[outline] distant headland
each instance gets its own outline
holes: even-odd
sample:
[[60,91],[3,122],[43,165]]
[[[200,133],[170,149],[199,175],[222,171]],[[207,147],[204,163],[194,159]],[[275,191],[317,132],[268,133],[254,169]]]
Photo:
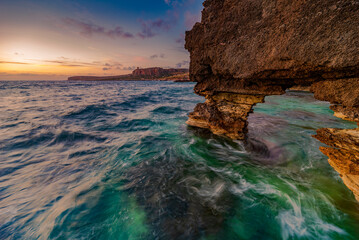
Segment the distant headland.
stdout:
[[151,68],[138,68],[134,70],[131,74],[111,76],[73,76],[68,78],[69,81],[133,81],[156,80],[167,81],[184,82],[190,82],[189,74],[189,70],[180,68],[178,69],[174,68],[166,69],[158,67],[153,67]]

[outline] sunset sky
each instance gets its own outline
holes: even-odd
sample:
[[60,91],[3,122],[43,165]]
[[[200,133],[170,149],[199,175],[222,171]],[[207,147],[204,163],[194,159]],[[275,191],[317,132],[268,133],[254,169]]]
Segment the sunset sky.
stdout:
[[68,76],[79,75],[113,75],[130,73],[135,67],[150,67],[155,66],[188,68],[189,54],[184,48],[184,31],[191,29],[194,23],[200,20],[200,13],[202,9],[202,0],[108,0],[104,1],[96,0],[53,0],[49,1],[37,0],[1,0],[0,7],[0,80],[65,80]]

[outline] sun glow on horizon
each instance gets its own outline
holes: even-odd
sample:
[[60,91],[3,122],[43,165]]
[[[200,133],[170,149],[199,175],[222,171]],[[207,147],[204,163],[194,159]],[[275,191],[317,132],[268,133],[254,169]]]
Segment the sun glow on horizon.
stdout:
[[186,29],[190,29],[192,24],[199,20],[200,12],[202,8],[202,0],[156,1],[150,4],[143,0],[136,0],[138,4],[121,1],[111,3],[107,2],[79,0],[75,5],[72,1],[65,0],[46,2],[27,0],[3,0],[0,10],[0,80],[46,79],[65,79],[70,76],[79,75],[97,75],[101,76],[127,74],[137,67],[143,68],[148,67],[188,67],[189,55],[184,48],[184,33]]

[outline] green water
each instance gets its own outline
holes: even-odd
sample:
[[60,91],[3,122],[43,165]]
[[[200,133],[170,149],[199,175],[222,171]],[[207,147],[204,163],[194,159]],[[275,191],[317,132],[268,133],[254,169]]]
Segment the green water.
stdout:
[[39,83],[35,84],[3,83],[0,89],[3,100],[0,105],[1,116],[0,145],[0,239],[359,239],[359,206],[351,192],[344,185],[338,173],[331,168],[326,157],[318,149],[322,144],[310,136],[320,127],[355,128],[355,124],[334,117],[328,103],[316,101],[310,93],[290,92],[281,96],[266,97],[266,103],[257,105],[249,118],[249,144],[213,135],[207,131],[186,126],[187,115],[202,98],[193,94],[193,84],[184,83],[142,82],[94,83]]

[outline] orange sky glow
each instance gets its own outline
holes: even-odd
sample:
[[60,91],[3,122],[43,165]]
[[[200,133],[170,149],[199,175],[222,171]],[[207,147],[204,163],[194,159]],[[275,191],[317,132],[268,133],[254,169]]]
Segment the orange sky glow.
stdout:
[[110,1],[104,2],[81,1],[77,2],[56,0],[44,3],[37,1],[11,0],[5,0],[0,9],[0,80],[66,80],[69,76],[80,75],[96,75],[101,76],[126,74],[138,67],[142,68],[155,66],[167,68],[173,67],[188,68],[189,54],[184,48],[184,32],[192,27],[195,22],[199,20],[202,1],[195,0],[169,1],[157,0],[153,4],[157,8],[150,9],[145,5],[149,2],[141,1],[144,5],[142,9],[131,3]]

